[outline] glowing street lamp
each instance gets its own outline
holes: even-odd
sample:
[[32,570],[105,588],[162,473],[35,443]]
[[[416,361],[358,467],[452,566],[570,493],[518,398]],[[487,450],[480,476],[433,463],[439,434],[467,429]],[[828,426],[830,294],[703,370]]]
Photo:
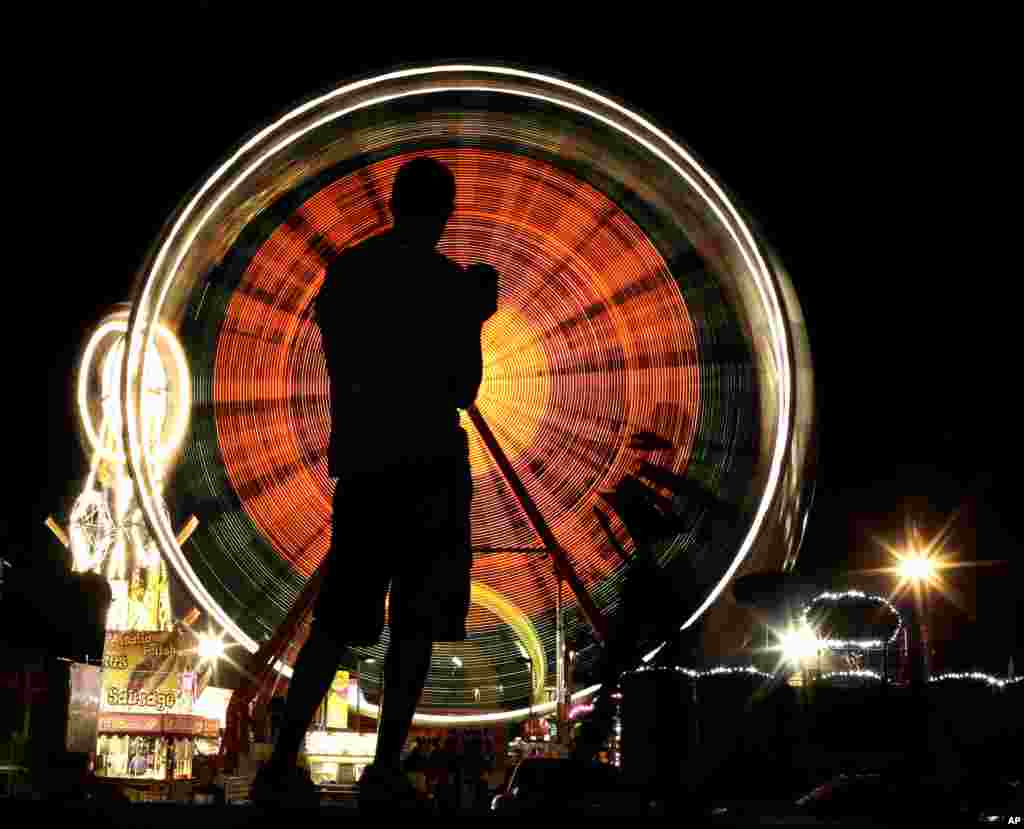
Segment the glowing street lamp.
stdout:
[[865,572],[892,573],[899,579],[890,597],[891,600],[909,586],[918,595],[927,594],[927,588],[934,587],[945,593],[949,588],[942,582],[941,571],[967,565],[954,561],[951,552],[944,548],[951,531],[952,519],[931,539],[924,538],[918,527],[908,519],[903,546],[892,546],[880,541],[881,546],[895,559],[895,566]]
[[896,588],[897,593],[908,586],[912,587],[919,610],[918,632],[919,644],[923,652],[923,662],[924,680],[928,680],[931,674],[930,630],[931,624],[930,588],[935,587],[946,592],[939,576],[939,570],[951,566],[951,562],[944,556],[940,558],[937,552],[945,535],[945,531],[931,544],[922,544],[916,528],[911,528],[906,551],[891,551],[898,561],[895,571],[900,578]]
[[895,566],[862,572],[891,573],[897,577],[897,582],[890,596],[890,601],[908,588],[912,588],[918,612],[918,641],[923,651],[923,669],[926,680],[930,674],[930,648],[929,641],[931,588],[935,588],[955,601],[951,587],[943,581],[941,571],[952,568],[967,566],[975,566],[981,562],[954,562],[951,552],[945,549],[956,516],[954,514],[932,538],[926,539],[908,515],[905,531],[905,541],[903,547],[894,547],[884,542],[879,542],[896,561]]
[[204,633],[196,632],[197,644],[197,650],[200,665],[207,661],[212,667],[213,680],[216,681],[218,662],[225,657],[226,647],[224,640],[225,631],[218,636],[209,630]]
[[210,634],[199,634],[198,652],[201,660],[205,660],[215,663],[224,656],[225,650],[225,644],[221,638]]
[[814,631],[805,623],[791,627],[778,635],[779,643],[777,649],[781,651],[783,660],[797,667],[803,668],[806,663],[817,656],[820,646],[818,638]]
[[898,571],[901,578],[915,584],[928,583],[935,577],[938,568],[933,560],[919,553],[914,553],[901,560],[898,566]]

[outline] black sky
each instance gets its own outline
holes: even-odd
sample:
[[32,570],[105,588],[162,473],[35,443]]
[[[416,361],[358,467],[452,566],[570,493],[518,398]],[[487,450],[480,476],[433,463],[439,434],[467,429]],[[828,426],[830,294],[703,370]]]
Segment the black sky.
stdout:
[[965,558],[1006,559],[1009,563],[974,571],[964,584],[990,669],[1001,668],[1017,637],[1020,532],[1003,466],[1006,452],[991,414],[992,389],[984,373],[1000,349],[978,355],[973,341],[987,332],[988,285],[977,261],[978,237],[966,224],[979,207],[961,194],[963,139],[993,127],[989,104],[952,50],[923,51],[875,30],[848,43],[811,36],[731,38],[725,30],[658,31],[658,25],[618,33],[567,28],[493,41],[494,27],[436,39],[405,23],[402,36],[358,36],[343,24],[307,20],[289,27],[286,9],[252,27],[203,11],[178,12],[178,25],[168,28],[161,16],[128,22],[65,24],[37,60],[23,66],[10,103],[21,129],[12,166],[19,195],[6,242],[14,252],[10,357],[23,432],[13,442],[12,495],[3,528],[12,558],[57,556],[42,520],[65,507],[86,466],[72,428],[70,390],[75,357],[90,326],[114,303],[128,299],[135,270],[171,208],[235,143],[292,104],[349,77],[401,64],[448,59],[494,60],[548,69],[614,94],[675,132],[743,200],[787,263],[808,321],[821,405],[819,486],[800,565],[808,569],[875,567],[887,558],[871,537],[898,540],[907,508],[936,523],[962,509],[953,543]]

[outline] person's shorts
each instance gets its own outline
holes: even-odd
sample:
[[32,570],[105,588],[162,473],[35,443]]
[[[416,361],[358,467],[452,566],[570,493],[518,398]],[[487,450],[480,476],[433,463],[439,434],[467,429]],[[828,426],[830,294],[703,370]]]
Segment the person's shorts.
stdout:
[[373,469],[349,474],[339,480],[333,501],[332,536],[323,585],[313,611],[313,624],[344,645],[372,645],[380,639],[386,617],[392,636],[428,631],[432,641],[464,641],[470,601],[470,573],[472,565],[469,518],[472,484],[467,451],[465,456],[431,464]]

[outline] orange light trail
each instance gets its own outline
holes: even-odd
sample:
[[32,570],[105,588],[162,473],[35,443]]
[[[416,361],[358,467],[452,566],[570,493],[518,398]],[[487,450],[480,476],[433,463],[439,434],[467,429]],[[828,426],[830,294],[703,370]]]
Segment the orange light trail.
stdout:
[[[648,238],[632,219],[593,187],[544,162],[501,152],[461,148],[429,152],[451,168],[457,179],[457,206],[439,248],[462,266],[483,260],[501,274],[499,310],[482,331],[486,372],[476,405],[588,589],[622,566],[594,512],[599,492],[612,490],[636,461],[627,448],[631,434],[647,431],[664,436],[672,448],[645,453],[645,459],[682,475],[687,466],[700,406],[698,346],[693,323],[673,274]],[[389,228],[386,200],[395,173],[411,154],[378,161],[338,179],[309,198],[259,246],[229,304],[216,350],[213,391],[217,431],[227,475],[247,514],[281,557],[307,578],[328,551],[331,490],[325,459],[329,425],[327,376],[317,328],[307,313],[324,279],[326,266],[338,251]],[[512,599],[528,617],[553,609],[556,580],[539,541],[466,416],[475,491],[472,513],[473,547],[496,551],[476,556],[472,579]],[[492,626],[492,615],[474,606],[469,620],[470,629]],[[628,552],[633,544],[613,512],[610,525]],[[417,372],[415,343],[399,372]],[[536,548],[539,554],[499,551]]]

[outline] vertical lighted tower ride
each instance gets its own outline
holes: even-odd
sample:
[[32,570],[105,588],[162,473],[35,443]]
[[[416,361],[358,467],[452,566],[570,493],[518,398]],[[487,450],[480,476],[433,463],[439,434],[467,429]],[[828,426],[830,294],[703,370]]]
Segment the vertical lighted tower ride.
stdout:
[[[76,384],[76,399],[83,442],[90,457],[89,473],[70,513],[68,536],[75,571],[92,571],[107,577],[113,593],[106,628],[111,631],[171,631],[173,627],[166,563],[143,515],[129,470],[124,445],[121,389],[130,308],[124,306],[105,317],[91,334],[82,353]],[[144,451],[151,458],[158,507],[167,516],[161,497],[165,476],[186,432],[190,394],[190,379],[185,355],[173,334],[162,326],[149,347],[150,355],[142,382],[145,388],[141,425]]]
[[[554,702],[535,706],[537,677],[558,676],[558,703],[566,703],[562,664],[567,641],[589,631],[599,641],[622,614],[622,590],[638,550],[662,570],[664,614],[683,629],[703,619],[705,649],[711,658],[741,647],[746,619],[724,587],[739,573],[793,566],[812,493],[814,415],[811,361],[801,311],[789,278],[724,188],[676,138],[616,100],[561,78],[503,66],[447,65],[397,70],[340,86],[294,108],[235,148],[177,208],[140,269],[129,326],[124,405],[127,455],[139,502],[159,548],[198,603],[237,641],[255,652],[292,618],[328,548],[333,483],[327,475],[328,393],[324,361],[311,310],[328,265],[341,250],[390,228],[388,197],[395,172],[408,159],[427,153],[451,167],[457,182],[456,207],[439,249],[461,264],[488,262],[501,273],[500,308],[484,329],[485,377],[476,405],[462,416],[470,439],[475,496],[472,511],[475,592],[467,642],[438,647],[416,720],[437,725],[521,719],[554,709]],[[163,505],[164,469],[148,451],[147,378],[161,329],[175,330],[187,356],[193,390],[192,426],[173,480],[178,509],[197,514],[202,524],[187,546],[180,545]],[[418,369],[416,342],[403,342],[384,317],[380,321],[396,359],[396,381]],[[345,559],[354,591],[360,590],[360,562],[371,550],[350,549]],[[594,664],[598,648],[576,654],[578,671]],[[382,643],[356,655],[383,659],[388,633]],[[381,537],[381,545],[407,545],[410,539]],[[382,313],[353,304],[351,314]]]

